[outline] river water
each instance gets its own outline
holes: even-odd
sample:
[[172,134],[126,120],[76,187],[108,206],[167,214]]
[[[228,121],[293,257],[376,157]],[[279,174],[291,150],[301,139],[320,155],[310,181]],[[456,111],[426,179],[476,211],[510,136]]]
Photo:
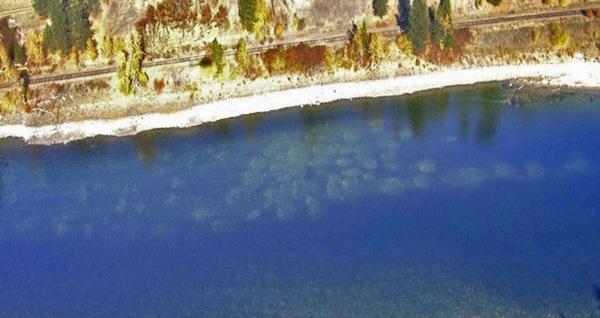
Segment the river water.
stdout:
[[498,82],[426,92],[404,97],[356,100],[247,116],[190,129],[153,131],[128,138],[100,137],[57,146],[29,146],[15,140],[4,140],[0,146],[0,317],[405,317],[600,317],[600,95],[533,90],[518,92]]

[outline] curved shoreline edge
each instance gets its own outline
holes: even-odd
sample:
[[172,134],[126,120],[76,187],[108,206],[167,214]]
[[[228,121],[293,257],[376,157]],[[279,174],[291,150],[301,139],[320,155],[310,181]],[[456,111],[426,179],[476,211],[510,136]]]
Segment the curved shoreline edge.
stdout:
[[540,78],[542,84],[558,86],[585,87],[600,88],[600,63],[575,59],[569,62],[558,64],[539,64],[495,66],[438,71],[430,73],[367,81],[362,81],[319,85],[222,100],[195,106],[178,112],[162,114],[153,113],[109,120],[89,120],[36,127],[21,125],[0,125],[0,138],[14,137],[23,139],[26,143],[47,145],[69,142],[96,136],[127,136],[154,129],[191,127],[228,118],[238,117],[244,115],[307,105],[316,105],[345,99],[396,96],[432,89],[522,78]]

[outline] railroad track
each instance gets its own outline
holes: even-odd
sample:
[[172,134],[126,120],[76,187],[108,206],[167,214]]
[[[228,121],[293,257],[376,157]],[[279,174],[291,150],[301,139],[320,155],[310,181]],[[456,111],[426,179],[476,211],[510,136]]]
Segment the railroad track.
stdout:
[[[543,20],[582,16],[585,9],[600,9],[599,1],[595,1],[594,4],[573,8],[562,9],[554,11],[538,13],[531,13],[510,15],[499,17],[457,21],[454,24],[456,29],[478,27],[494,25],[518,21],[539,21]],[[344,33],[327,36],[284,41],[276,41],[270,44],[255,46],[248,49],[249,53],[256,55],[278,47],[288,47],[300,44],[317,45],[323,44],[328,45],[343,43],[350,39],[350,33]],[[47,75],[35,76],[30,79],[30,84],[33,85],[51,82],[60,82],[79,79],[91,78],[104,75],[111,75],[117,71],[117,66],[109,66],[96,69],[70,73],[65,73],[57,75]],[[191,56],[185,57],[151,61],[142,63],[144,68],[149,68],[188,63],[197,63],[208,56],[205,54]],[[380,34],[385,37],[397,37],[401,32],[396,26],[392,27],[382,28],[371,30]],[[231,56],[235,54],[235,49],[231,47],[225,50],[226,55]],[[0,84],[0,90],[9,86]]]
[[10,10],[0,11],[0,17],[8,16],[12,15],[16,15],[26,13],[33,12],[33,8],[31,7],[24,7],[20,8],[12,9]]
[[594,4],[590,4],[573,8],[567,8],[558,10],[535,13],[530,13],[509,15],[498,17],[477,19],[461,21],[457,21],[455,24],[455,28],[464,28],[485,26],[521,21],[546,20],[580,16],[584,15],[584,11],[588,9],[600,9],[599,1],[594,1]]

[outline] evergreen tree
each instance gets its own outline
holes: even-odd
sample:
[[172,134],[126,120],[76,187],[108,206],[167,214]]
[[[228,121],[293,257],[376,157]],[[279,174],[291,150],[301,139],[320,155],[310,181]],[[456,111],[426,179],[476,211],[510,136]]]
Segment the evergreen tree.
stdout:
[[15,43],[13,52],[14,61],[16,64],[23,65],[25,64],[25,54],[23,46],[22,46],[17,43]]
[[447,48],[451,47],[454,41],[452,33],[453,33],[453,27],[451,7],[450,0],[441,0],[435,14],[435,17],[432,28],[433,40],[434,44],[440,48]]
[[69,18],[70,32],[72,44],[74,46],[81,50],[85,49],[87,40],[92,36],[91,24],[88,18],[89,13],[87,9],[83,0],[74,0],[69,8]]
[[51,24],[46,27],[43,34],[45,50],[54,51],[59,51],[65,54],[69,53],[73,46],[80,50],[86,49],[86,40],[92,36],[91,24],[89,20],[90,11],[91,12],[99,7],[99,0],[34,0],[34,7],[38,5],[41,15],[50,17]]
[[413,45],[413,50],[415,54],[421,54],[426,50],[430,35],[430,24],[429,11],[425,0],[414,0],[412,8],[409,15],[409,37]]
[[225,66],[225,62],[224,51],[221,45],[216,38],[215,38],[211,44],[210,51],[211,51],[211,55],[216,67],[216,76],[220,76],[223,72]]
[[53,0],[32,0],[32,5],[35,12],[39,15],[43,17],[47,17],[49,12],[49,3]]
[[386,15],[388,10],[388,0],[374,0],[372,1],[373,11],[376,16],[382,17]]
[[240,19],[240,22],[244,29],[252,33],[255,29],[255,26],[258,21],[257,16],[257,0],[238,0],[238,11]]
[[65,54],[70,52],[71,47],[70,30],[67,11],[68,7],[68,4],[66,0],[48,0],[48,11],[52,24],[46,27],[44,31],[44,49],[51,51],[60,51]]

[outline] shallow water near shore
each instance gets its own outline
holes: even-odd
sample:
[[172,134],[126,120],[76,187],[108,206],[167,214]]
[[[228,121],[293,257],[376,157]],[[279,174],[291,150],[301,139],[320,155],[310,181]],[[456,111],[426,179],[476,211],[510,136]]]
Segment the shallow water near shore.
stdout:
[[410,96],[337,102],[327,106],[297,108],[221,121],[191,129],[153,131],[126,138],[101,137],[56,146],[29,146],[13,140],[3,140],[0,149],[0,316],[120,317],[159,316],[408,317],[522,316],[547,317],[600,317],[600,222],[600,96],[592,94],[556,94],[533,90],[517,94],[498,83],[423,92]]

